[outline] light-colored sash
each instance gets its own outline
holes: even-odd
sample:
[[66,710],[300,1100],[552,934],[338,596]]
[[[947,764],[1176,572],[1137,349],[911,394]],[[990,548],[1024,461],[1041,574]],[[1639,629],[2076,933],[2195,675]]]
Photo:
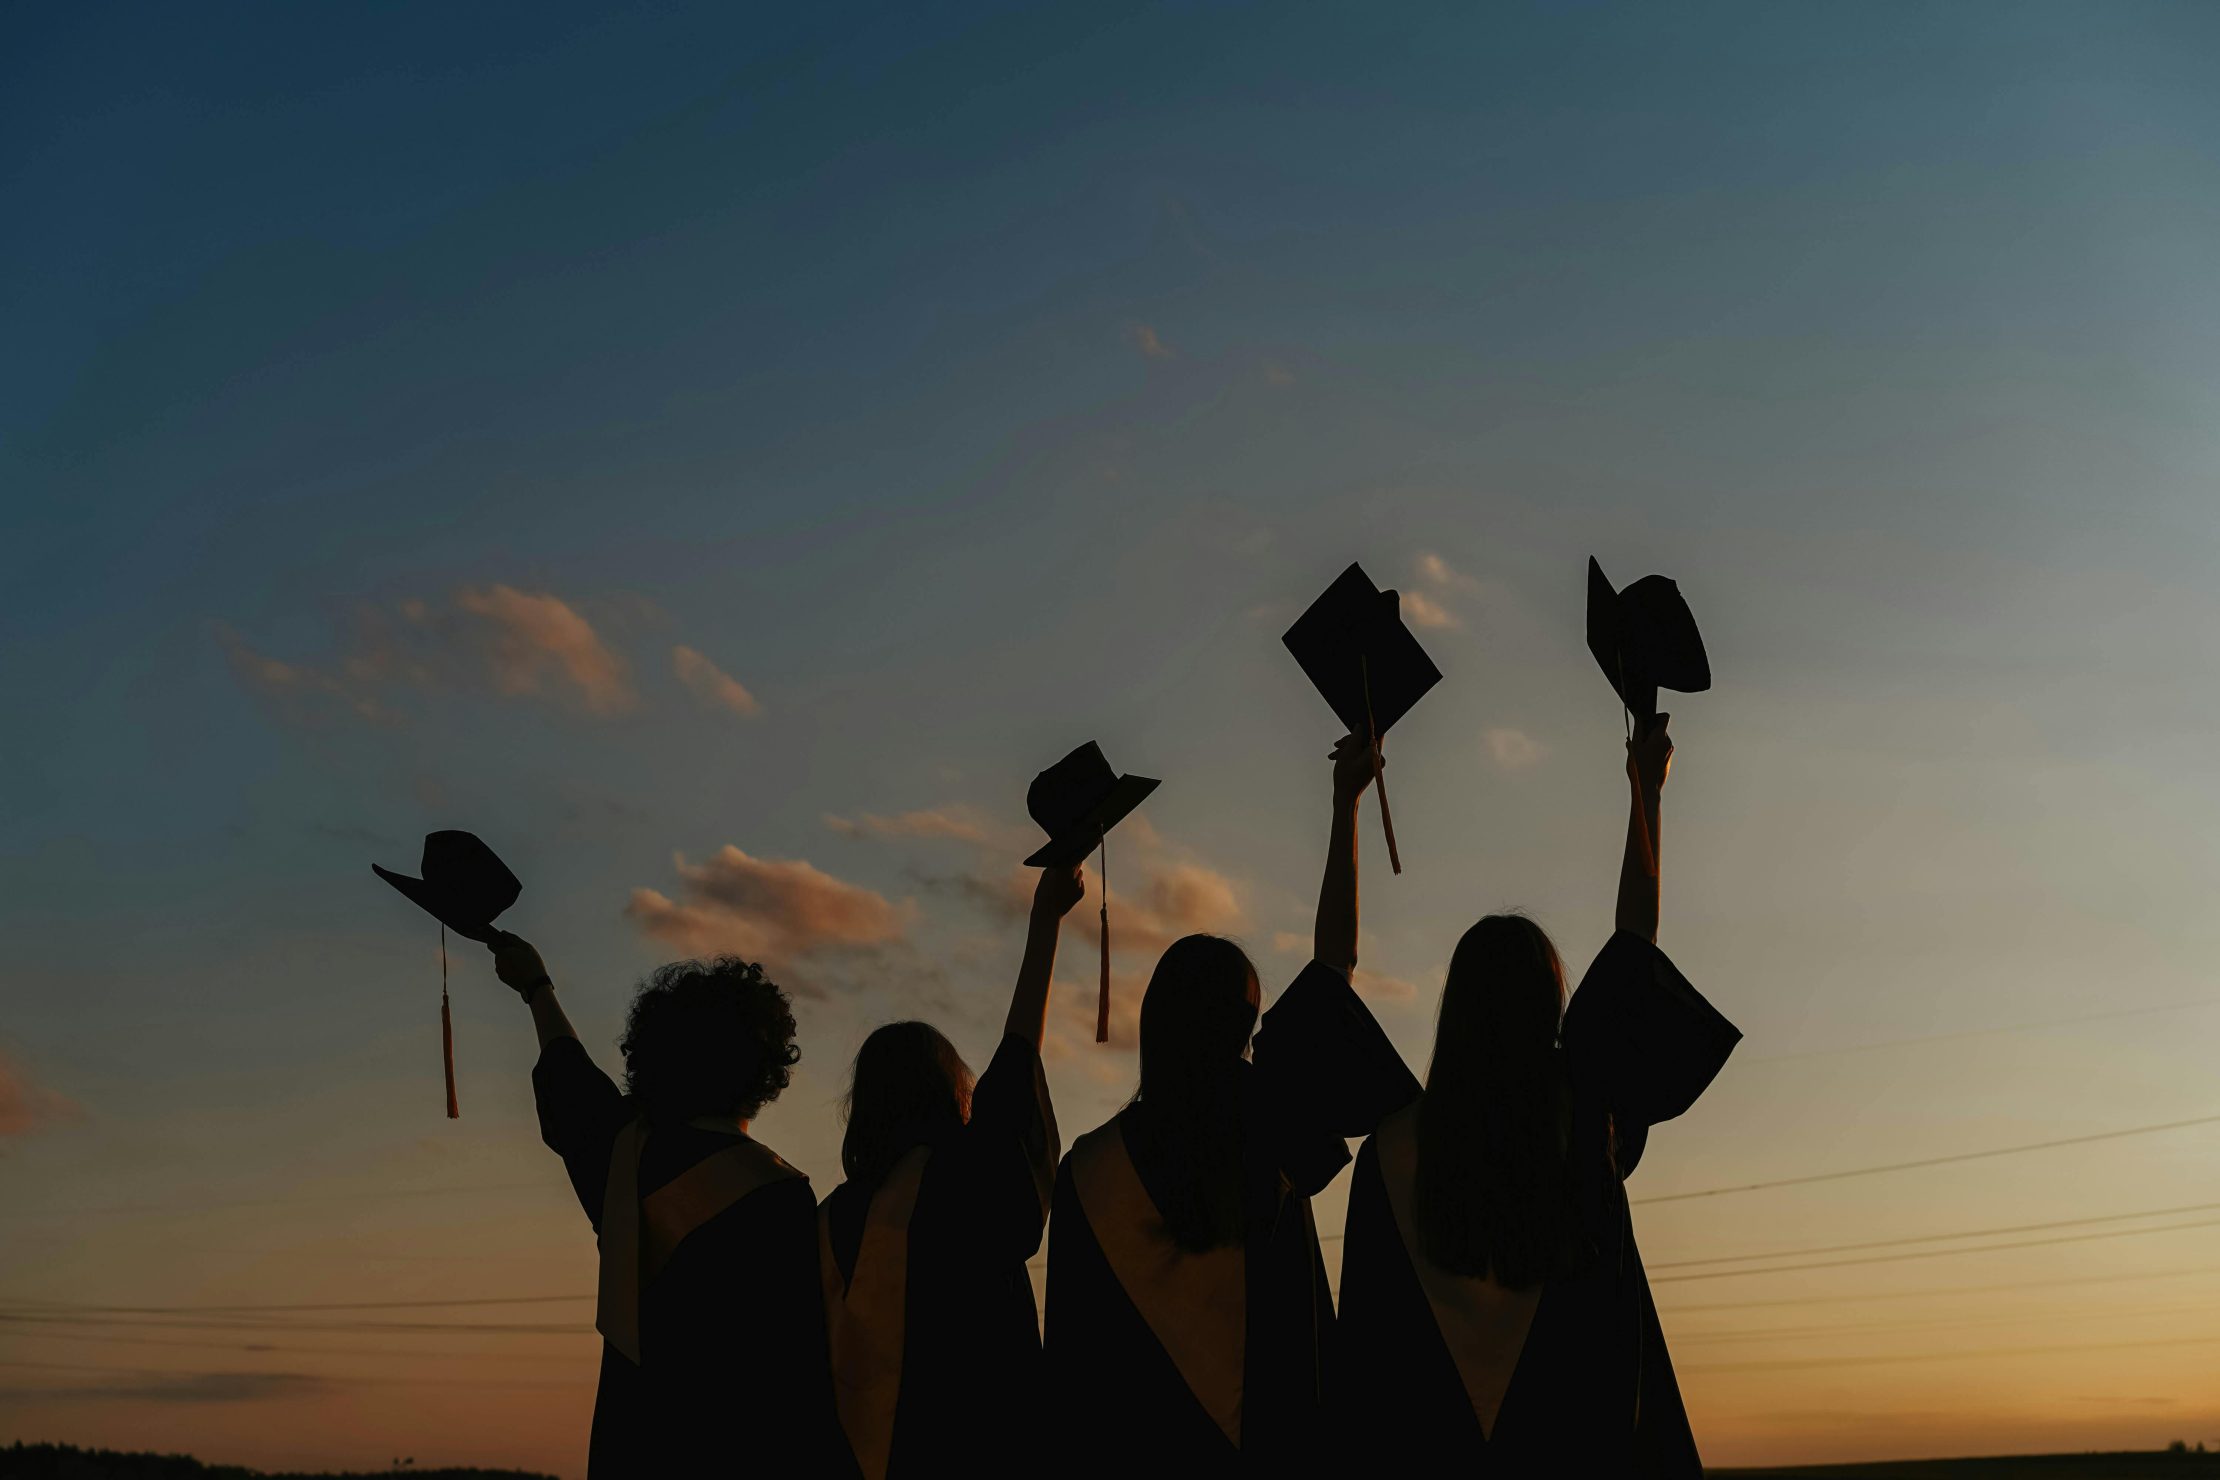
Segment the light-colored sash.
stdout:
[[1541,1289],[1509,1290],[1488,1277],[1459,1276],[1440,1269],[1424,1255],[1415,1216],[1417,1102],[1383,1120],[1373,1140],[1395,1222],[1405,1250],[1485,1436],[1491,1436],[1540,1301]]
[[1241,1242],[1198,1255],[1178,1248],[1131,1161],[1119,1122],[1115,1119],[1076,1140],[1071,1153],[1074,1186],[1087,1221],[1115,1277],[1190,1389],[1231,1443],[1241,1445],[1246,1330],[1245,1251]]
[[908,1233],[931,1147],[919,1145],[899,1159],[871,1198],[852,1275],[843,1288],[832,1244],[829,1207],[819,1209],[820,1260],[835,1397],[840,1422],[865,1480],[883,1480],[889,1465],[905,1348]]
[[638,1167],[649,1130],[644,1119],[637,1119],[617,1133],[602,1208],[596,1326],[606,1339],[636,1365],[640,1362],[639,1304],[641,1290],[661,1272],[681,1242],[696,1229],[753,1192],[773,1182],[804,1175],[730,1123],[708,1120],[691,1123],[737,1137],[734,1145],[706,1157],[643,1200],[638,1194]]

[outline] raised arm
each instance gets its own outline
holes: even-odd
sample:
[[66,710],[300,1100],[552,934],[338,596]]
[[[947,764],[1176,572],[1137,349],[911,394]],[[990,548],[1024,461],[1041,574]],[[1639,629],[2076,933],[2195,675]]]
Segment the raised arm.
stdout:
[[1660,916],[1661,794],[1670,766],[1674,746],[1667,730],[1670,716],[1662,713],[1642,726],[1627,744],[1627,774],[1630,785],[1630,813],[1620,881],[1616,918],[1616,929],[1655,944]]
[[1375,772],[1367,738],[1352,733],[1341,738],[1332,752],[1332,812],[1328,851],[1314,926],[1314,959],[1347,975],[1352,973],[1357,960],[1359,922],[1357,818],[1359,803]]
[[1006,1023],[1005,1034],[1030,1041],[1038,1051],[1044,1039],[1048,997],[1057,948],[1061,920],[1084,895],[1084,872],[1082,863],[1063,867],[1042,868],[1030,912],[1027,939]]
[[518,992],[530,1009],[540,1047],[544,1050],[551,1041],[562,1038],[577,1038],[576,1033],[557,999],[552,981],[536,948],[519,936],[501,931],[488,943],[495,956],[496,973],[500,980]]

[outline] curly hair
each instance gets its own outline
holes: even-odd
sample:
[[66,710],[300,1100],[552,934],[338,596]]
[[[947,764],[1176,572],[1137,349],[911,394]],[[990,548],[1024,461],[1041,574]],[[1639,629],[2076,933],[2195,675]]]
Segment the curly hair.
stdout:
[[674,962],[656,969],[642,981],[631,1003],[620,1047],[626,1061],[626,1088],[652,1120],[674,1122],[705,1115],[752,1117],[786,1088],[799,1055],[790,998],[755,964],[729,955],[712,959]]

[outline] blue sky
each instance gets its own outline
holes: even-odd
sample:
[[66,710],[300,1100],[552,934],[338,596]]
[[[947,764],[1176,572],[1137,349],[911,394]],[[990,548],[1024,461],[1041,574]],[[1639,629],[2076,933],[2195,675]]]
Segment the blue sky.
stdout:
[[[513,926],[541,941],[605,1063],[627,981],[690,941],[768,942],[804,999],[805,1073],[763,1134],[826,1180],[842,1062],[873,1021],[926,1012],[983,1063],[1019,944],[1005,910],[1030,774],[1085,737],[1165,784],[1112,869],[1128,1003],[1158,929],[1230,928],[1283,980],[1314,891],[1331,721],[1277,644],[1287,620],[1352,557],[1439,610],[1422,635],[1449,677],[1391,744],[1404,876],[1368,848],[1366,961],[1383,1021],[1419,1059],[1449,945],[1477,912],[1523,903],[1582,961],[1608,925],[1620,719],[1579,643],[1581,562],[1677,576],[1704,622],[1720,687],[1679,703],[1664,941],[1751,1042],[1644,1177],[1691,1187],[2206,1114],[2213,960],[2215,411],[2218,15],[2199,5],[1143,7],[1139,8],[56,7],[23,16],[0,82],[0,568],[1,796],[6,1297],[104,1303],[536,1292],[585,1282],[586,1238],[528,1124],[526,1027],[475,956],[455,958],[465,1119],[437,1119],[433,937],[365,868],[409,862],[428,827],[474,827],[526,876]],[[1978,1361],[1750,1373],[1790,1349],[1759,1343],[1687,1379],[1707,1451],[1723,1460],[2220,1439],[2193,1345],[2061,1353],[2003,1380]],[[519,1336],[554,1381],[501,1413],[378,1408],[360,1363],[291,1358],[320,1384],[216,1401],[98,1396],[69,1364],[155,1362],[178,1383],[276,1361],[8,1333],[0,1435],[126,1434],[236,1460],[357,1461],[419,1424],[419,1451],[575,1470],[592,1351]],[[1934,1178],[1660,1208],[1644,1227],[1652,1258],[2172,1206],[2220,1167],[2211,1136],[2185,1133]],[[1080,1043],[1092,933],[1073,931],[1052,1070],[1068,1133],[1093,1125],[1131,1084],[1130,1052]],[[1964,1282],[2220,1265],[2211,1229],[1959,1263]],[[2118,1316],[2097,1290],[2073,1310],[1964,1302],[1968,1350],[1996,1344],[1981,1322],[2075,1319],[2086,1342],[2212,1337],[2211,1317]],[[2118,1011],[2101,1022],[1850,1054],[1862,1044]],[[1941,1282],[1917,1264],[1818,1293]],[[781,928],[764,899],[818,911],[819,933]],[[1792,1348],[1828,1359],[1867,1351],[1840,1332]],[[1671,1327],[1693,1370],[1703,1325]]]

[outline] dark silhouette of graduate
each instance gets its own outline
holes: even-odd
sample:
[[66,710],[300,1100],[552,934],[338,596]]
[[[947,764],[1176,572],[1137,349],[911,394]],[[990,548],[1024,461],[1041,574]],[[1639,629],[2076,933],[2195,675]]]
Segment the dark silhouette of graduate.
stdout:
[[1361,1151],[1352,1185],[1340,1296],[1343,1427],[1352,1455],[1396,1450],[1399,1473],[1418,1475],[1699,1477],[1703,1472],[1634,1237],[1623,1181],[1639,1163],[1652,1126],[1685,1112],[1718,1072],[1740,1036],[1657,948],[1661,795],[1673,750],[1655,687],[1702,688],[1710,681],[1693,625],[1670,582],[1650,576],[1642,611],[1612,610],[1613,592],[1593,568],[1602,614],[1591,608],[1591,641],[1633,719],[1626,768],[1632,795],[1614,932],[1568,1004],[1557,949],[1537,924],[1515,914],[1484,917],[1462,937],[1451,959],[1424,1093],[1385,1120]]
[[841,1159],[846,1178],[819,1207],[820,1260],[836,1402],[849,1449],[865,1480],[962,1472],[987,1477],[1034,1473],[1041,1465],[1037,1434],[1042,1376],[1038,1316],[1026,1264],[1040,1246],[1061,1146],[1040,1057],[1060,923],[1085,890],[1076,861],[1043,867],[1033,898],[1027,938],[1000,1045],[977,1081],[946,1036],[926,1022],[893,1022],[870,1033],[855,1059]]
[[1417,1085],[1348,983],[1356,958],[1358,916],[1356,818],[1360,796],[1378,775],[1374,745],[1355,733],[1334,748],[1332,826],[1311,962],[1261,1019],[1258,973],[1234,942],[1201,934],[1175,941],[1159,959],[1140,1006],[1140,1092],[1113,1120],[1078,1140],[1060,1168],[1054,1189],[1045,1337],[1058,1473],[1091,1476],[1299,1475],[1317,1469],[1327,1440],[1334,1314],[1309,1201],[1350,1160],[1344,1138],[1368,1134],[1383,1114],[1414,1097]]
[[729,957],[667,964],[649,975],[633,998],[622,1043],[627,1087],[622,1091],[592,1062],[565,1015],[537,950],[513,933],[492,936],[497,973],[530,1007],[542,1051],[532,1076],[544,1142],[561,1156],[579,1200],[600,1238],[597,1321],[604,1345],[588,1460],[590,1480],[691,1475],[853,1475],[834,1415],[819,1278],[815,1203],[806,1177],[748,1135],[748,1121],[785,1088],[799,1056],[789,999],[756,965]]

